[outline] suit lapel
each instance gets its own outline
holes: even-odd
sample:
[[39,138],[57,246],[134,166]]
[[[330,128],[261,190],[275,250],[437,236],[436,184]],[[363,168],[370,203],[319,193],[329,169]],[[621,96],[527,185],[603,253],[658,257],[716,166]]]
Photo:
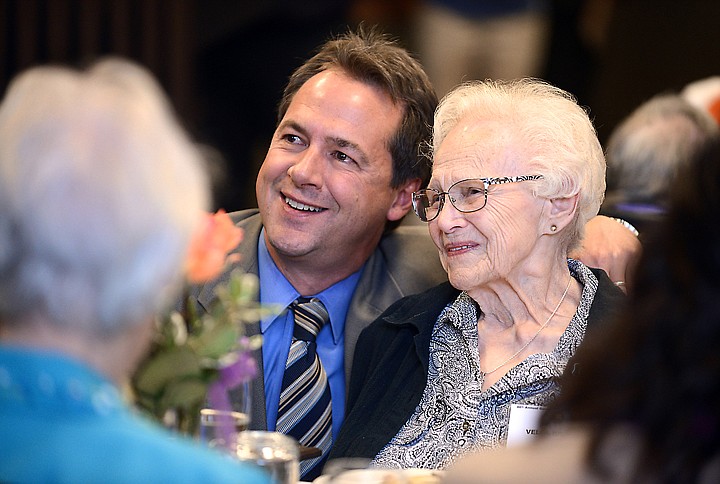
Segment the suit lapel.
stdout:
[[373,321],[390,305],[404,295],[399,286],[395,283],[382,254],[379,250],[375,250],[366,264],[352,299],[347,313],[344,332],[345,338],[345,350],[344,361],[346,384],[350,382],[350,372],[353,360],[355,346],[361,331]]

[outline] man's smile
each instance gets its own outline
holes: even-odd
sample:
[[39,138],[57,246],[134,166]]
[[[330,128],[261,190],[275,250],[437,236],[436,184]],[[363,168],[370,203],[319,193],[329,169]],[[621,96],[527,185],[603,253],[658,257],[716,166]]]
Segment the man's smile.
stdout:
[[316,212],[320,212],[325,210],[324,208],[308,205],[298,201],[292,199],[284,195],[284,199],[287,205],[297,210],[303,211]]

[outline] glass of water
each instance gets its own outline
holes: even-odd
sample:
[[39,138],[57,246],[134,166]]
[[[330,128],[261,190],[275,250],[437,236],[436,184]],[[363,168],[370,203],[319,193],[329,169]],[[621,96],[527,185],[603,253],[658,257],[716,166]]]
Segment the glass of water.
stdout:
[[200,421],[199,434],[201,440],[211,447],[234,453],[234,443],[236,435],[240,432],[248,429],[250,421],[250,382],[244,382],[229,390],[224,395],[222,399],[215,399],[221,408],[214,408],[210,406],[200,409]]
[[283,484],[296,484],[299,480],[299,450],[297,442],[292,438],[278,432],[262,431],[246,431],[238,433],[235,442],[235,455],[239,460],[257,465],[264,469],[269,475],[273,481]]
[[204,408],[200,410],[200,439],[210,447],[231,452],[234,451],[234,442],[238,433],[247,429],[249,424],[249,417],[246,413],[228,410],[220,410],[209,408]]

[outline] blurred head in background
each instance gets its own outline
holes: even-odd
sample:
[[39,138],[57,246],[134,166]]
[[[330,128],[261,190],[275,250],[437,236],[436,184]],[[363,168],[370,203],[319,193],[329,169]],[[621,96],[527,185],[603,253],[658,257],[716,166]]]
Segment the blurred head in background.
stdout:
[[663,94],[652,98],[638,107],[611,134],[607,146],[608,178],[608,191],[602,213],[623,218],[642,230],[646,223],[658,219],[665,212],[678,171],[691,160],[708,140],[718,137],[718,126],[708,114],[677,94]]
[[198,152],[176,120],[164,93],[151,75],[137,65],[117,59],[105,59],[84,72],[58,67],[38,67],[22,73],[11,83],[0,107],[0,312],[3,340],[21,344],[52,347],[84,354],[84,359],[99,359],[110,354],[92,356],[102,345],[82,345],[81,341],[115,342],[139,330],[148,336],[129,345],[123,363],[115,362],[116,374],[132,366],[149,338],[152,316],[176,297],[190,236],[209,200],[208,184]]

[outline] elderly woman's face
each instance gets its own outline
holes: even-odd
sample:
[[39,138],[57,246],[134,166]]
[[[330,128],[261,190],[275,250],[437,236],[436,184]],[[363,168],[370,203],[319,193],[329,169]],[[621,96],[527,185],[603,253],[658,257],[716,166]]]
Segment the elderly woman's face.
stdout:
[[[446,195],[444,206],[436,218],[429,223],[430,232],[452,284],[458,289],[470,290],[494,280],[510,278],[514,273],[521,277],[525,270],[532,267],[533,257],[539,255],[538,241],[541,235],[546,207],[545,200],[532,196],[532,182],[490,185],[486,205],[481,210],[469,213],[460,212],[450,202]],[[429,187],[444,192],[460,180],[471,178],[511,177],[535,174],[527,172],[527,155],[518,143],[514,143],[511,131],[500,123],[489,121],[461,121],[447,136],[435,153],[433,172]]]

